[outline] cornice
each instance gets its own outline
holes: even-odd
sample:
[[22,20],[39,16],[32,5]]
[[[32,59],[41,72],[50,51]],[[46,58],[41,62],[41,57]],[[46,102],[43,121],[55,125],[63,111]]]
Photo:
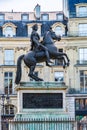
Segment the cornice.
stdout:
[[30,41],[30,38],[28,37],[15,37],[17,38],[9,37],[5,38],[7,37],[2,37],[1,36],[0,41]]
[[61,41],[73,41],[71,42],[76,41],[80,41],[78,40],[83,41],[87,40],[87,36],[84,37],[63,37],[62,36]]
[[85,17],[78,17],[74,18],[69,18],[68,22],[69,21],[74,21],[75,22],[83,20],[83,21],[87,20],[87,17],[83,18]]
[[15,51],[16,49],[16,51],[25,50],[23,51],[27,50],[27,47],[16,47]]

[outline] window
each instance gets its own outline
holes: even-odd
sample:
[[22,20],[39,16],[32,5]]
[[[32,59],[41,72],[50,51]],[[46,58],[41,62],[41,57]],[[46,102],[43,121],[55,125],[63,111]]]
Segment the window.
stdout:
[[24,21],[28,21],[29,19],[29,15],[27,14],[22,14],[22,20]]
[[14,65],[14,50],[5,50],[5,63],[4,61],[5,65]]
[[79,58],[80,64],[82,64],[86,63],[87,59],[87,48],[80,48],[79,51]]
[[4,19],[4,14],[0,14],[0,21],[3,21]]
[[81,111],[86,110],[87,112],[87,99],[76,99],[75,102],[75,109],[76,111],[80,111],[83,110]]
[[45,21],[49,20],[49,15],[47,14],[42,14],[42,16],[41,16],[43,21]]
[[5,105],[4,110],[4,115],[14,115],[16,112],[17,111],[15,106],[13,105]]
[[[55,59],[55,65],[63,65],[63,60],[61,59]],[[59,49],[59,52],[63,53],[63,49]]]
[[87,7],[85,6],[80,6],[78,12],[79,17],[82,17],[87,16]]
[[[30,37],[32,32],[32,28],[35,23],[30,23],[32,24],[27,24],[28,28],[28,36]],[[39,23],[38,24],[38,30],[37,31],[40,36],[41,36],[41,25],[43,24]]]
[[4,75],[4,84],[5,90],[5,94],[12,94],[13,92],[13,72],[5,72]]
[[78,110],[79,110],[79,100],[77,100],[79,99],[75,100],[75,109]]
[[57,19],[57,20],[62,21],[63,21],[63,14],[58,14],[56,15]]
[[10,22],[6,22],[8,23],[5,23],[2,27],[3,36],[7,37],[11,37],[16,36],[16,30],[17,26],[16,26],[12,23]]
[[43,66],[43,63],[38,63],[35,65],[39,66]]
[[87,36],[87,23],[83,23],[78,25],[79,32],[79,36]]
[[59,71],[58,73],[58,71],[54,73],[54,77],[55,81],[60,82],[58,83],[64,82],[64,72]]
[[14,33],[13,35],[13,30],[11,26],[7,26],[5,29],[5,36],[8,37],[13,37]]
[[61,35],[62,36],[63,35],[62,28],[61,26],[57,26],[54,31],[55,31],[56,35]]
[[87,92],[87,70],[80,70],[80,87],[81,91],[85,92],[86,90]]

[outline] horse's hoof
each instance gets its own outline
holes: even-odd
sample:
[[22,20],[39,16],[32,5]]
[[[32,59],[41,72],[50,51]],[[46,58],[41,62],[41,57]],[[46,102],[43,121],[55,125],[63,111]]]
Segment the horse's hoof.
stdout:
[[65,66],[62,67],[65,69]]
[[43,79],[39,79],[39,81],[43,81]]
[[69,63],[67,63],[67,66],[69,66]]
[[51,67],[53,66],[48,63],[46,63],[46,66]]

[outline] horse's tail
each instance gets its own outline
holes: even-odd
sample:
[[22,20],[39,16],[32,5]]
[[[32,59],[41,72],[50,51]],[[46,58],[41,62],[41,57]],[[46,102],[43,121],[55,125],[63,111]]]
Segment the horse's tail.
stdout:
[[21,71],[21,63],[24,56],[25,55],[22,55],[18,58],[17,63],[17,68],[15,81],[16,84],[20,84],[19,83],[21,79],[22,72]]

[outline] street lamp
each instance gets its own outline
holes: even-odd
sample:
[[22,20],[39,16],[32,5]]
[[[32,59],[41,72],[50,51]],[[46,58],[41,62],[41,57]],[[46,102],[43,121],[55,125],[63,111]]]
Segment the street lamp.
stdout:
[[2,125],[2,130],[4,130],[4,126],[3,128],[4,124],[4,113],[5,101],[6,101],[8,105],[9,103],[9,99],[10,99],[9,95],[4,95],[4,94],[1,96],[2,104],[1,104],[3,112],[2,113],[2,122],[3,120]]

